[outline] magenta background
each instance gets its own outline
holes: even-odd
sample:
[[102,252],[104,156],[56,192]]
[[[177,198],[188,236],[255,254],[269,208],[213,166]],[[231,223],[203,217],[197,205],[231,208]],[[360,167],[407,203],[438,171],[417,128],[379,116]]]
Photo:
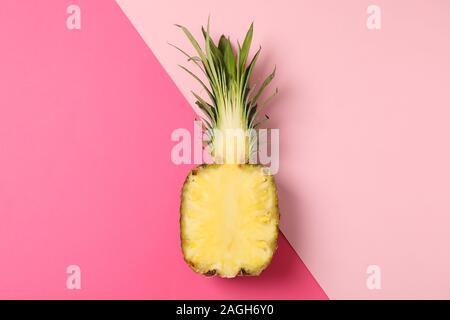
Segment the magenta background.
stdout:
[[[0,13],[0,205],[0,298],[84,298],[88,299],[109,298],[185,298],[249,298],[292,298],[319,299],[327,297],[282,235],[274,262],[261,277],[229,280],[203,277],[193,273],[183,262],[179,246],[178,212],[180,189],[189,167],[173,165],[170,159],[171,142],[170,135],[175,128],[192,128],[193,114],[187,102],[116,4],[112,1],[58,1],[36,2],[10,0],[2,1]],[[82,7],[82,30],[69,32],[66,27],[66,6],[75,3]],[[71,264],[80,265],[82,274],[82,290],[66,290],[66,267]]]

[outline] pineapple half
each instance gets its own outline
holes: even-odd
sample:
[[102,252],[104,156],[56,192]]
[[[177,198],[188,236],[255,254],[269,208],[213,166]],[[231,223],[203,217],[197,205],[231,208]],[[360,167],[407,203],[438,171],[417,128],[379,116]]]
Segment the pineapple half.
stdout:
[[207,30],[202,29],[205,42],[205,52],[187,28],[179,26],[188,38],[198,54],[194,57],[176,47],[200,68],[208,81],[208,86],[196,75],[185,67],[181,67],[200,82],[208,96],[205,100],[195,93],[206,139],[205,143],[213,159],[215,164],[204,164],[192,170],[186,179],[182,189],[180,226],[181,230],[181,245],[184,258],[194,271],[207,275],[217,275],[230,278],[240,275],[259,275],[270,263],[277,246],[279,217],[277,193],[274,178],[264,166],[249,163],[256,151],[257,143],[254,133],[259,124],[257,102],[264,90],[274,77],[275,70],[268,76],[257,90],[251,90],[249,80],[261,49],[247,62],[253,34],[253,23],[249,29],[242,44],[238,44],[237,55],[233,49],[229,38],[222,36],[216,45],[209,35],[209,20]]

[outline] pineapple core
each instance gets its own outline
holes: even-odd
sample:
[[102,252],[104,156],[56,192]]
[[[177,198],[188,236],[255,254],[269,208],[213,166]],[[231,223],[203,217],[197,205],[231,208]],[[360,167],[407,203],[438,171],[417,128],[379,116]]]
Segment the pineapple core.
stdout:
[[263,170],[263,166],[246,164],[214,164],[200,166],[192,170],[185,182],[182,193],[181,214],[181,239],[184,258],[194,271],[206,274],[216,274],[223,277],[234,277],[239,274],[258,275],[270,262],[276,247],[279,217],[277,201],[277,193],[273,177]]

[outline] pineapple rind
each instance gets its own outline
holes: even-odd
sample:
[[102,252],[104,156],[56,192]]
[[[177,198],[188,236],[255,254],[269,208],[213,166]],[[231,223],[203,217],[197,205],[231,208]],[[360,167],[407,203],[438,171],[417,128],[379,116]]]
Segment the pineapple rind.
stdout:
[[[259,179],[258,171],[263,170],[264,166],[251,164],[235,165],[226,165],[213,164],[209,165],[202,165],[192,170],[188,176],[183,186],[180,212],[181,242],[183,257],[190,267],[196,272],[208,275],[217,275],[222,277],[231,278],[240,275],[259,275],[270,263],[277,246],[279,217],[278,200],[275,182],[272,175],[261,174]],[[260,198],[250,200],[244,197],[238,202],[239,195],[231,191],[228,199],[221,199],[227,192],[216,195],[218,196],[211,200],[214,206],[216,202],[225,202],[222,206],[227,213],[221,212],[215,207],[202,209],[197,206],[202,197],[215,195],[214,185],[211,185],[211,190],[203,190],[195,187],[195,183],[206,183],[200,180],[209,172],[225,179],[231,175],[229,183],[250,183],[254,180],[249,179],[248,175],[256,173],[255,178],[262,180],[262,188],[250,193],[246,196],[251,197],[262,193],[262,199],[268,199],[268,203],[258,202]],[[237,170],[242,170],[242,174],[247,174],[247,179],[235,181]],[[246,204],[252,206],[243,211],[240,206]],[[230,209],[233,205],[238,206],[237,210]],[[262,238],[262,240],[252,239],[253,236]],[[236,215],[229,219],[227,218],[229,214]],[[253,208],[254,200],[258,204]],[[227,249],[228,240],[231,243]],[[201,240],[197,239],[201,235]],[[261,210],[265,213],[260,214]]]

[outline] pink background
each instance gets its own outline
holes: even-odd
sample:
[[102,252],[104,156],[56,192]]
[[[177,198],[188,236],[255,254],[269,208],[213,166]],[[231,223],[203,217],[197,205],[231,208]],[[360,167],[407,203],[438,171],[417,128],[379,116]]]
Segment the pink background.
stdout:
[[[444,0],[420,1],[395,0],[293,1],[175,1],[155,2],[140,0],[96,1],[48,1],[41,5],[23,0],[3,0],[0,12],[0,221],[0,298],[251,298],[312,298],[450,298],[450,171],[449,112],[450,42],[449,2]],[[174,23],[181,23],[198,32],[210,13],[214,35],[225,29],[234,39],[242,37],[250,22],[255,21],[255,43],[264,47],[258,71],[261,76],[277,64],[276,84],[281,93],[266,110],[272,116],[268,126],[281,129],[281,168],[278,177],[283,234],[273,263],[261,277],[230,280],[202,277],[192,273],[183,262],[179,248],[178,213],[180,187],[190,167],[172,165],[170,133],[177,128],[193,129],[190,91],[196,84],[176,67],[185,61],[167,42],[190,48]],[[366,29],[366,7],[372,3],[382,7],[382,28],[378,32]],[[65,23],[68,4],[79,4],[82,15],[82,30],[68,31]],[[67,290],[65,268],[71,264],[81,265],[82,290]],[[382,290],[370,290],[366,288],[367,265],[379,265],[382,272]]]
[[[190,167],[173,165],[170,158],[172,131],[177,128],[192,128],[194,114],[187,102],[116,4],[111,1],[77,1],[81,8],[81,30],[69,31],[66,27],[66,7],[73,2],[57,0],[41,5],[36,2],[11,0],[2,2],[0,13],[0,91],[0,298],[137,299],[214,299],[319,299],[327,297],[285,239],[281,237],[274,262],[261,277],[229,280],[203,277],[192,272],[182,259],[179,240],[179,202],[181,186]],[[81,267],[81,290],[67,290],[66,285],[66,267],[73,264]]]

